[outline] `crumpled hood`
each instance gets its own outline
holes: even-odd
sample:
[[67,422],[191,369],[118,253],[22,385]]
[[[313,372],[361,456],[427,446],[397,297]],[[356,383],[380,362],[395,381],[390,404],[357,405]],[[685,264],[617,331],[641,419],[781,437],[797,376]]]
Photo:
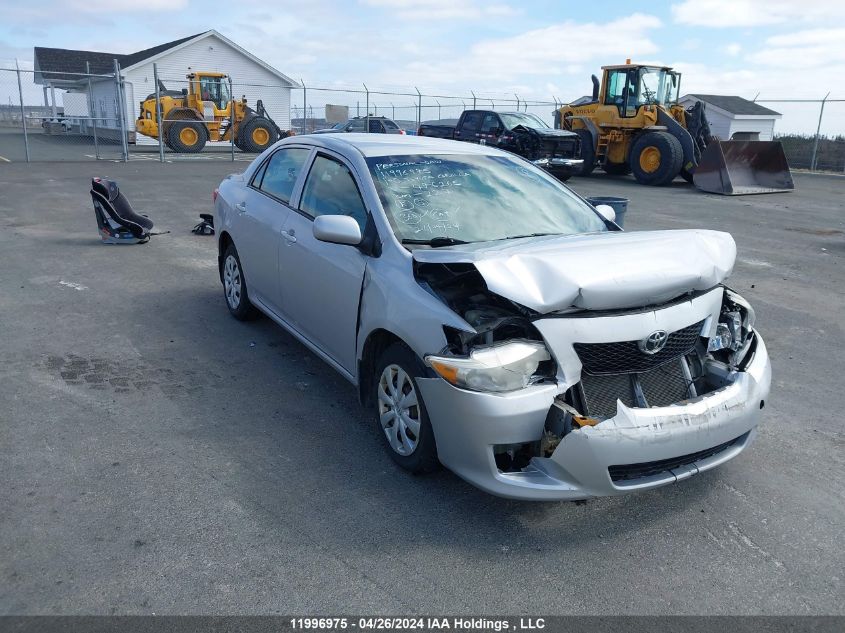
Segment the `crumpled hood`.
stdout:
[[535,128],[518,124],[512,131],[518,131],[522,129],[533,131],[542,137],[560,139],[566,139],[577,138],[577,134],[570,131],[551,128]]
[[482,275],[490,291],[540,313],[547,313],[573,308],[597,310],[639,307],[667,301],[691,291],[707,290],[720,283],[731,274],[736,256],[736,245],[730,234],[710,230],[669,230],[665,231],[617,232],[573,236],[555,236],[470,244],[436,249],[414,249],[413,258],[421,263],[473,263]]

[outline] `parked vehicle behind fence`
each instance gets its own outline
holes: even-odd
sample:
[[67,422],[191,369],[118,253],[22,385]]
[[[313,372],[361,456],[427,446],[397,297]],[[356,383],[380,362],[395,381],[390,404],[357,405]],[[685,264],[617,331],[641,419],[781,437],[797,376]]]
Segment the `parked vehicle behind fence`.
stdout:
[[344,123],[338,123],[329,128],[314,131],[313,134],[342,133],[340,132],[353,133],[359,133],[366,132],[369,124],[369,133],[392,134],[397,134],[404,135],[405,131],[395,122],[389,118],[383,117],[372,116],[370,117],[355,117]]
[[574,499],[625,493],[677,482],[728,461],[750,445],[770,390],[771,371],[765,344],[755,329],[755,313],[747,301],[724,285],[734,265],[736,247],[730,234],[706,230],[622,232],[609,206],[595,208],[541,169],[497,148],[429,138],[360,134],[288,137],[262,154],[242,173],[226,178],[215,193],[219,271],[229,312],[244,320],[260,311],[285,328],[354,385],[388,453],[399,466],[416,474],[431,471],[441,463],[479,488],[504,497],[541,500]]
[[582,164],[579,138],[575,133],[554,129],[532,114],[521,112],[499,112],[491,110],[468,110],[463,112],[457,121],[447,119],[422,123],[417,132],[419,136],[432,136],[494,146],[524,157],[550,172],[562,181],[581,171]]

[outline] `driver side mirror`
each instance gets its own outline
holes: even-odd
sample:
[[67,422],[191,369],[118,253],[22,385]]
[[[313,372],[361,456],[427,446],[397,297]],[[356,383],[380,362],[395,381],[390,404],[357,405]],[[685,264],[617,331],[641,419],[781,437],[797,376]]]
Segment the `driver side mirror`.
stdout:
[[362,242],[362,233],[357,221],[353,217],[342,215],[323,215],[315,218],[313,225],[313,235],[317,240],[329,243],[358,246]]
[[595,207],[596,211],[606,220],[611,222],[615,222],[616,218],[616,214],[614,209],[610,205],[600,204]]

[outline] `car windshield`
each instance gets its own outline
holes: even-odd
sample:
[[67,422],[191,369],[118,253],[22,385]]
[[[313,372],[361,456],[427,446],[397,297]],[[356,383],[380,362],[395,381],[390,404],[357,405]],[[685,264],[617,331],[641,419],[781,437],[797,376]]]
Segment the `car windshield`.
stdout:
[[500,113],[500,116],[508,129],[512,129],[520,125],[536,128],[548,128],[549,126],[539,118],[531,114],[511,113]]
[[552,177],[521,159],[494,155],[406,155],[367,158],[367,162],[392,229],[400,241],[440,246],[463,242],[479,242],[540,235],[567,235],[604,231],[608,228],[603,220],[592,208]]

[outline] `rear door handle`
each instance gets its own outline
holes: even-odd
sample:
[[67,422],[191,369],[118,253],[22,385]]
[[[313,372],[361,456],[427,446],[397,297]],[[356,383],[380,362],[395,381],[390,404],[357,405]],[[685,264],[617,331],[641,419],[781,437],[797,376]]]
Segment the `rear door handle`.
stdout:
[[246,212],[246,203],[244,202],[240,202],[235,205],[235,208],[237,212],[242,213]]
[[281,234],[286,241],[291,244],[296,242],[297,240],[295,232],[292,228],[290,231],[281,230]]

